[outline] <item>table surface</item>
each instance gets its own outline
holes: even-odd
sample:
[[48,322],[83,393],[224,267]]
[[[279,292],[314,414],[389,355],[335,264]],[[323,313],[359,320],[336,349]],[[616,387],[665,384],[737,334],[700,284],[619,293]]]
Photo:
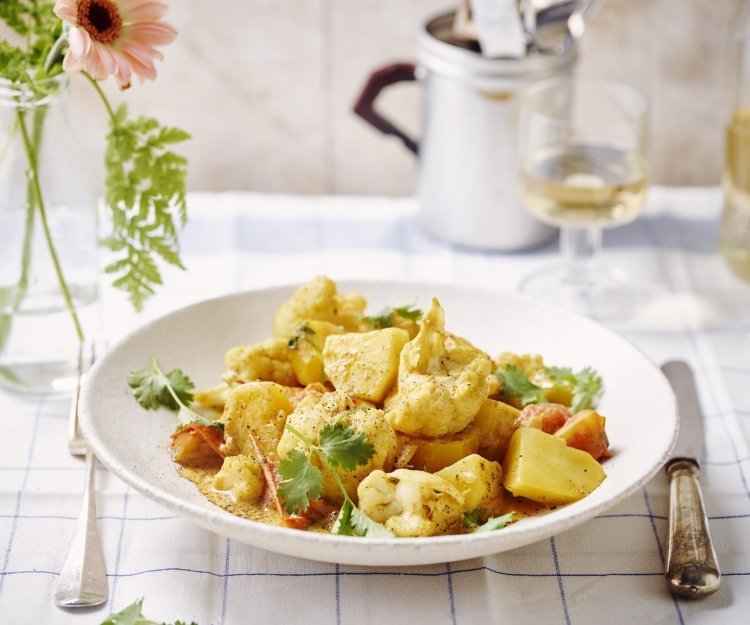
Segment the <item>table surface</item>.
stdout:
[[[239,623],[463,623],[490,622],[583,624],[588,623],[746,623],[750,605],[750,458],[748,447],[750,364],[750,287],[730,274],[716,252],[721,197],[717,189],[654,188],[640,220],[605,234],[605,259],[629,272],[647,294],[635,318],[612,326],[658,363],[675,358],[689,361],[697,374],[706,435],[702,483],[724,581],[718,594],[698,602],[672,599],[662,581],[669,491],[663,473],[619,506],[571,531],[518,550],[474,560],[431,566],[377,569],[311,562],[279,555],[233,542],[190,524],[139,495],[100,467],[97,474],[99,523],[109,577],[110,601],[98,610],[66,613],[53,606],[52,596],[77,518],[83,481],[83,462],[69,456],[66,448],[67,402],[22,400],[0,392],[0,622],[11,624],[101,623],[109,613],[144,597],[144,614],[157,621],[194,620],[200,625]],[[512,291],[524,275],[555,260],[555,243],[521,254],[491,254],[452,247],[422,234],[412,199],[341,197],[301,197],[229,193],[191,195],[191,220],[182,239],[188,272],[168,271],[164,286],[139,317],[120,295],[106,288],[102,299],[105,337],[112,340],[149,319],[191,302],[220,294],[281,283],[297,283],[322,272],[336,279],[399,279],[456,283]]]

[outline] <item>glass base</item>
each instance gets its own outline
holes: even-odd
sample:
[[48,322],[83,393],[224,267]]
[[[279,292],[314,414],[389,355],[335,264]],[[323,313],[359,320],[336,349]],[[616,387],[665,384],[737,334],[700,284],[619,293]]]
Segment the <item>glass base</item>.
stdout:
[[545,268],[528,276],[521,282],[519,289],[524,294],[565,308],[600,321],[615,321],[626,320],[634,315],[640,300],[639,293],[624,271],[614,268],[604,267],[582,271],[573,271],[565,265]]
[[21,395],[32,397],[43,396],[53,398],[65,397],[71,394],[75,387],[77,369],[74,356],[69,360],[51,361],[39,363],[0,365],[0,388]]

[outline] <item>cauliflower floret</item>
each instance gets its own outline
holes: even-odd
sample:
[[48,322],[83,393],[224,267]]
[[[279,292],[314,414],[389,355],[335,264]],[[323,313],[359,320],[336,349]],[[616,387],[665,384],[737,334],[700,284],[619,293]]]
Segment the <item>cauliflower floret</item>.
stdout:
[[462,431],[472,420],[488,395],[488,376],[492,367],[490,358],[467,341],[446,332],[444,328],[444,312],[437,299],[433,299],[432,309],[424,316],[419,334],[402,349],[400,360],[397,391],[385,401],[386,416],[395,430],[415,436],[437,437]]
[[[374,446],[374,454],[365,465],[360,465],[354,471],[337,470],[349,497],[356,501],[357,486],[373,470],[391,467],[396,451],[396,434],[386,420],[382,411],[371,406],[357,401],[341,391],[324,394],[321,398],[311,397],[304,399],[288,417],[287,423],[297,429],[311,441],[317,445],[319,433],[325,426],[340,422],[356,431],[365,433],[369,442]],[[324,478],[323,497],[334,503],[341,503],[343,498],[333,474],[324,466],[320,466]],[[279,458],[284,458],[293,449],[306,450],[305,446],[294,434],[285,430],[278,445],[277,452]],[[313,457],[313,462],[317,463],[317,457]]]
[[229,492],[237,502],[252,503],[256,502],[263,493],[264,485],[264,479],[261,467],[255,458],[247,455],[226,456],[220,470],[213,478],[212,485],[216,490]]
[[342,326],[348,331],[359,331],[360,321],[366,305],[366,300],[362,295],[356,294],[349,295],[338,292],[335,282],[324,276],[318,276],[297,289],[292,297],[281,305],[275,317],[273,325],[273,335],[278,338],[286,340],[307,320],[319,320]]
[[452,533],[462,520],[464,504],[463,494],[446,480],[436,475],[421,471],[398,469],[389,474],[379,470],[373,471],[358,487],[359,502],[358,507],[365,514],[374,520],[384,524],[386,528],[398,537],[412,537],[442,535]]
[[290,358],[290,352],[286,340],[272,338],[256,344],[232,347],[225,355],[225,372],[222,378],[230,385],[239,384],[256,380],[269,381],[288,386],[296,386],[298,382]]
[[261,449],[266,455],[273,454],[282,435],[287,414],[292,411],[292,405],[283,387],[272,382],[256,382],[247,383],[234,388],[229,394],[222,418],[224,425],[225,443],[222,450],[228,456],[239,454],[254,456],[256,450],[248,433],[255,437]]

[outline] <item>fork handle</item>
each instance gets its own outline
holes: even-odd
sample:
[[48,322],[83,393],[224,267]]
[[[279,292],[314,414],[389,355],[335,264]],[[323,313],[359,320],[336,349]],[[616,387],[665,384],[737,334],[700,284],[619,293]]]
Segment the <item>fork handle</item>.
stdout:
[[60,574],[54,600],[59,607],[87,607],[104,603],[108,597],[108,589],[105,563],[97,527],[95,492],[95,457],[91,449],[86,449],[86,479],[81,510],[67,557]]
[[667,472],[670,477],[670,496],[668,554],[665,574],[670,591],[680,596],[691,598],[700,598],[711,594],[718,590],[720,583],[720,573],[710,534],[698,479],[700,471],[696,461],[684,458],[676,458],[667,468]]

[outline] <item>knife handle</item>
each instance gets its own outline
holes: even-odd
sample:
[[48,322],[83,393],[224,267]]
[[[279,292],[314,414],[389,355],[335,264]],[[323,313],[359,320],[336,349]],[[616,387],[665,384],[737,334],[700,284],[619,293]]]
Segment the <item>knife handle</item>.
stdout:
[[720,574],[709,530],[698,479],[700,471],[696,461],[678,457],[667,466],[667,472],[670,477],[670,498],[668,552],[665,575],[669,589],[674,594],[691,598],[699,598],[709,595],[718,590],[720,583]]

